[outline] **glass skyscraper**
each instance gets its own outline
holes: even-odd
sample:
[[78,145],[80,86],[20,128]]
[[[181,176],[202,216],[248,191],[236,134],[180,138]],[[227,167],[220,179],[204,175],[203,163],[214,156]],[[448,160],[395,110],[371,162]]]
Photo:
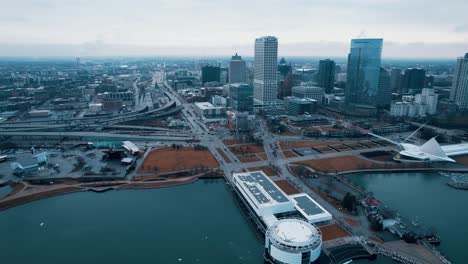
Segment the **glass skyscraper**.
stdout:
[[346,104],[365,105],[376,106],[378,102],[377,98],[379,91],[379,82],[383,39],[351,39],[351,45],[350,52],[348,56],[347,79],[346,89],[345,93],[346,97]]
[[253,87],[250,85],[243,83],[234,83],[236,84],[231,84],[229,88],[230,90],[230,98],[232,105],[232,110],[236,112],[247,112],[252,113],[253,111]]

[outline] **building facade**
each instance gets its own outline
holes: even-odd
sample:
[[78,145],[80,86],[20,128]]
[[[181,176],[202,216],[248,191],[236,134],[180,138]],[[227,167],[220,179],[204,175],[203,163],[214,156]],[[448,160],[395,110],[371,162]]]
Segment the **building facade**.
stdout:
[[230,98],[232,106],[232,110],[235,112],[247,112],[252,113],[253,111],[253,87],[250,85],[243,83],[237,83],[235,84],[231,84],[230,87]]
[[320,60],[319,63],[319,67],[318,71],[317,80],[318,86],[323,88],[325,93],[329,94],[332,93],[334,87],[335,77],[335,69],[336,65],[335,61],[328,59],[324,60]]
[[292,96],[300,98],[308,98],[316,100],[318,104],[321,104],[323,99],[323,88],[315,86],[296,86],[292,88]]
[[265,105],[271,105],[276,104],[277,90],[278,83],[277,80],[277,59],[278,41],[276,37],[270,36],[266,36],[255,39],[254,79],[254,98],[256,99]]
[[346,105],[354,104],[375,106],[376,102],[376,98],[379,92],[379,81],[381,62],[381,58],[383,39],[351,39],[351,45],[350,52],[348,56],[347,79],[346,88]]
[[391,98],[390,75],[384,68],[381,68],[380,72],[379,81],[379,85],[378,89],[379,91],[376,96],[376,106],[381,107],[387,107],[389,106],[391,102]]
[[468,110],[468,53],[466,53],[464,57],[458,58],[455,73],[453,84],[450,97],[452,101],[455,101],[459,108],[463,110]]
[[390,79],[390,88],[392,92],[399,93],[401,92],[403,77],[402,70],[397,68],[396,68],[391,70]]
[[202,85],[203,85],[208,82],[220,82],[220,79],[221,71],[220,67],[208,65],[206,65],[202,67],[201,71],[202,79],[201,77]]
[[425,84],[426,72],[424,69],[420,68],[409,68],[405,70],[402,83],[402,87],[403,93],[420,93],[424,87]]
[[230,84],[237,83],[245,83],[246,81],[246,62],[236,53],[231,59],[229,66],[229,82]]

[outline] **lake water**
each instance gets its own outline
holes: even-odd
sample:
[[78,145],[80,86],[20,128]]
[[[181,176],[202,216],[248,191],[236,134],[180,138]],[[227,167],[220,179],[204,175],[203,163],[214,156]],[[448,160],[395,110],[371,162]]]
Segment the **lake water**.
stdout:
[[[263,263],[263,241],[259,239],[235,203],[231,193],[226,189],[222,180],[202,180],[191,184],[163,189],[113,191],[104,193],[78,193],[41,200],[0,212],[0,255],[1,263],[27,264],[32,263],[66,263],[70,264],[95,263]],[[373,193],[380,199],[392,207],[397,208],[402,216],[417,216],[420,223],[436,229],[442,240],[441,250],[455,263],[463,263],[468,257],[468,253],[465,249],[467,243],[468,225],[468,212],[465,207],[468,200],[468,192],[453,189],[445,185],[447,178],[434,173],[412,173],[410,174],[375,174],[346,176],[353,181]],[[389,264],[393,261],[379,257],[376,261],[353,261],[358,264]]]
[[176,187],[147,190],[127,190],[98,193],[85,192],[66,195],[37,201],[0,212],[0,261],[7,264],[56,263],[78,264],[87,263],[247,263],[263,263],[263,242],[258,238],[241,212],[235,204],[231,193],[226,189],[222,180],[207,180]]
[[468,191],[454,189],[446,185],[449,179],[437,173],[390,173],[388,174],[377,174],[355,175],[346,176],[350,180],[369,191],[372,191],[377,198],[381,200],[392,208],[397,209],[401,216],[413,219],[417,219],[420,224],[429,227],[434,228],[443,242],[439,248],[449,259],[455,263],[467,263],[468,259],[468,250],[466,250],[468,242]]

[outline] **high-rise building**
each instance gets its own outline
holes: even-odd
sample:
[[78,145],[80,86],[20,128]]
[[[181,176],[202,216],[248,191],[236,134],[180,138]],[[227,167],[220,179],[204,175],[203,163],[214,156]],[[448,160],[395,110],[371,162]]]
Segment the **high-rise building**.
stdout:
[[403,77],[402,70],[397,68],[396,68],[391,70],[390,79],[390,88],[392,92],[399,93],[401,92]]
[[203,85],[208,82],[220,82],[221,69],[217,66],[206,65],[202,67],[202,85]]
[[426,72],[424,69],[420,68],[407,68],[404,73],[402,87],[403,93],[420,93],[424,87],[425,84]]
[[253,112],[253,87],[250,85],[243,83],[236,83],[229,86],[230,98],[232,106],[232,110],[235,112]]
[[325,59],[327,60],[320,60],[319,63],[318,76],[317,80],[318,86],[324,88],[325,93],[329,94],[332,93],[334,87],[335,77],[335,69],[336,65],[334,61],[329,59]]
[[390,105],[391,101],[390,77],[389,73],[383,68],[382,67],[380,71],[378,92],[376,96],[376,106],[383,107],[387,107]]
[[351,45],[350,52],[348,56],[347,79],[345,94],[346,94],[346,104],[350,106],[353,105],[359,105],[376,106],[376,98],[379,92],[379,79],[381,68],[381,58],[383,39],[351,39]]
[[258,100],[265,105],[272,105],[276,103],[278,82],[277,84],[277,59],[278,41],[276,37],[270,36],[266,36],[255,39],[255,50],[254,73],[254,98]]
[[452,101],[455,101],[459,108],[463,110],[468,110],[468,53],[466,53],[465,56],[457,59],[457,62],[453,84],[450,97]]
[[246,81],[246,62],[236,53],[231,59],[229,66],[229,83],[245,83]]

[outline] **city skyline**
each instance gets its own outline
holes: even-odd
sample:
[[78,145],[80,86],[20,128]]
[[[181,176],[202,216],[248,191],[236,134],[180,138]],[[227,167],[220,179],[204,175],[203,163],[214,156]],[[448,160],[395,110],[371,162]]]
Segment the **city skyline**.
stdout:
[[[453,58],[465,53],[468,40],[468,25],[464,19],[463,10],[468,9],[468,4],[462,1],[445,1],[443,7],[423,1],[406,3],[390,0],[376,2],[367,0],[321,2],[300,0],[292,2],[242,2],[230,3],[226,1],[141,1],[136,4],[126,0],[110,1],[40,1],[20,0],[3,5],[5,13],[0,19],[0,56],[102,56],[125,55],[161,55],[204,56],[229,55],[237,52],[245,56],[253,56],[253,40],[264,35],[276,35],[281,43],[279,53],[285,56],[346,56],[350,39],[364,37],[386,39],[383,57],[396,58]],[[313,21],[322,21],[323,26],[316,27]],[[418,9],[425,12],[413,12]]]

